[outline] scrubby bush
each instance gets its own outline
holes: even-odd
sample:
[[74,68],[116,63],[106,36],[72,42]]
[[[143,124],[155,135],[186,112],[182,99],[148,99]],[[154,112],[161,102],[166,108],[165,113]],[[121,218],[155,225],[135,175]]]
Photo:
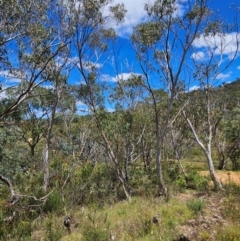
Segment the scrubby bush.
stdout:
[[58,190],[54,190],[53,192],[48,198],[43,208],[43,210],[45,213],[54,212],[60,212],[63,208],[63,204],[61,194]]
[[226,226],[228,227],[221,228],[217,234],[217,240],[220,241],[239,241],[240,239],[240,231],[239,226],[235,225],[230,225],[232,226]]
[[47,241],[59,241],[63,235],[63,228],[59,226],[56,220],[55,221],[52,214],[49,214],[47,218],[45,219],[43,227],[44,229],[44,240]]
[[200,213],[203,209],[205,205],[201,200],[197,199],[191,199],[187,204],[188,208],[194,212],[196,214]]
[[187,188],[191,188],[196,190],[199,191],[208,191],[209,187],[209,179],[207,177],[200,175],[197,171],[193,171],[189,173],[188,174],[186,178],[187,186]]
[[176,179],[175,184],[176,186],[180,192],[184,192],[184,190],[185,190],[187,186],[187,182],[185,177],[184,176],[180,176]]
[[108,232],[105,230],[100,229],[100,228],[87,227],[84,229],[83,236],[83,241],[94,241],[92,240],[100,241],[104,241],[109,240],[109,232]]

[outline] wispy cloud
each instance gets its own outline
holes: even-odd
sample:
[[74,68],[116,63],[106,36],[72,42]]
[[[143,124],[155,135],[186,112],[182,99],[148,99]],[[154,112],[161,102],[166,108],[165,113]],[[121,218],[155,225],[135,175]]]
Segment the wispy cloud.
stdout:
[[225,55],[229,58],[231,59],[232,58],[234,53],[239,52],[240,52],[240,50],[238,46],[240,39],[240,33],[232,32],[233,33],[225,34],[217,34],[214,36],[206,36],[202,35],[193,42],[193,46],[198,49],[202,49],[202,51],[210,52],[216,55]]
[[130,0],[115,0],[114,2],[115,4],[122,3],[123,3],[127,11],[124,21],[124,22],[118,25],[113,25],[114,28],[118,33],[121,37],[128,37],[132,32],[134,26],[141,22],[146,18],[147,14],[145,10],[144,11],[144,6],[146,2],[146,0],[129,1]]
[[115,110],[115,108],[109,107],[105,110],[108,112],[114,112]]
[[[113,26],[114,28],[118,33],[121,37],[127,37],[132,33],[133,27],[145,20],[147,16],[147,12],[144,9],[145,4],[150,2],[146,0],[129,1],[131,0],[115,0],[114,3],[123,3],[127,11],[124,22],[122,24]],[[180,16],[182,16],[184,12],[184,4],[187,0],[177,0],[175,4],[176,4],[176,11],[175,15]]]
[[107,74],[103,74],[102,76],[101,74],[100,80],[104,82],[116,82],[116,81],[115,77],[111,76]]
[[101,76],[101,80],[107,82],[115,82],[128,80],[130,78],[134,76],[138,76],[141,75],[137,73],[133,73],[129,72],[131,73],[122,73],[115,76],[115,77],[105,74]]
[[6,92],[4,86],[2,86],[2,90],[0,92],[0,100],[6,98],[7,97]]
[[[94,69],[98,69],[102,67],[102,64],[95,62],[90,61],[87,61],[83,62],[83,67],[85,70],[89,70],[89,71]],[[79,58],[77,57],[72,57],[68,59],[68,63],[67,64],[68,66],[72,66],[73,65],[78,67],[79,68],[81,67],[79,62]]]
[[196,85],[193,86],[189,88],[189,92],[200,89],[200,87]]
[[240,70],[240,66],[238,66],[237,69]]
[[206,56],[204,52],[203,51],[199,51],[194,53],[191,55],[191,58],[197,61],[202,60],[204,60]]
[[225,74],[221,73],[216,76],[216,79],[220,80],[224,80],[230,77],[231,77],[232,72],[231,71]]
[[19,83],[23,80],[22,79],[26,78],[26,73],[23,72],[18,70],[13,70],[11,71],[7,70],[4,70],[0,71],[0,77],[2,77],[6,83],[7,82],[8,84],[15,83]]
[[79,114],[83,114],[84,112],[88,112],[89,110],[88,106],[84,103],[80,101],[78,101],[76,102],[77,112]]

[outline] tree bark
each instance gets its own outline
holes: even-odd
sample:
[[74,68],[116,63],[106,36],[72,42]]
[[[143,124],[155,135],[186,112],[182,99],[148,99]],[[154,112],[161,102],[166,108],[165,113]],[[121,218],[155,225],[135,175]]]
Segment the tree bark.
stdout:
[[164,181],[163,174],[162,165],[161,148],[161,144],[162,142],[158,136],[157,142],[157,146],[156,163],[156,167],[157,175],[160,191],[162,192],[166,199],[168,196],[168,190]]
[[52,135],[52,130],[55,117],[55,115],[58,103],[60,96],[60,88],[59,90],[57,86],[56,89],[57,87],[56,94],[56,95],[54,103],[49,121],[48,128],[47,132],[45,149],[43,155],[44,155],[43,160],[43,169],[44,173],[43,188],[45,192],[46,192],[49,186],[49,179],[50,175],[49,168],[49,155],[50,143]]
[[220,181],[216,175],[215,170],[213,163],[213,161],[211,155],[210,155],[207,153],[204,154],[206,155],[209,169],[210,176],[214,184],[214,189],[218,190],[221,189],[219,190],[224,190],[222,185]]

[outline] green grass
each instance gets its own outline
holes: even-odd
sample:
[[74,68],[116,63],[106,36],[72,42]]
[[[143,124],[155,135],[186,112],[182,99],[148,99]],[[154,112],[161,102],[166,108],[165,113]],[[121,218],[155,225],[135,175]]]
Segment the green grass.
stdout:
[[[173,240],[178,232],[178,225],[184,224],[188,219],[193,218],[194,214],[187,206],[186,204],[179,203],[178,199],[172,198],[167,204],[165,201],[158,198],[153,198],[149,199],[145,198],[136,197],[130,202],[123,201],[110,206],[106,206],[100,209],[92,208],[85,208],[84,213],[78,211],[74,211],[74,223],[78,222],[79,226],[73,229],[71,234],[65,233],[66,235],[62,237],[61,241],[88,240],[108,240],[105,238],[110,236],[110,231],[116,238],[116,240],[121,240],[126,241],[137,240],[141,241],[162,240],[168,241]],[[158,217],[159,223],[155,224],[151,221],[154,216]]]

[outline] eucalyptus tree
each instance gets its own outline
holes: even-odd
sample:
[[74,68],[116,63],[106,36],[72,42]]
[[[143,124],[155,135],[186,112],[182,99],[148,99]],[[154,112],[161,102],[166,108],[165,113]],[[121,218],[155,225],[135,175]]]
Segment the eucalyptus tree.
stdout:
[[46,191],[49,186],[50,182],[49,177],[50,179],[49,166],[49,157],[50,145],[53,134],[52,132],[55,119],[57,112],[60,108],[60,105],[61,101],[64,102],[64,99],[63,92],[66,88],[66,82],[67,76],[62,73],[63,69],[65,66],[65,64],[61,65],[59,65],[52,61],[52,62],[51,66],[47,68],[45,73],[48,77],[46,78],[49,80],[50,84],[49,91],[50,97],[49,99],[50,101],[47,108],[49,108],[47,120],[48,122],[47,129],[45,135],[46,141],[45,148],[43,154],[43,162],[44,178],[43,187],[45,191]]
[[146,122],[145,118],[134,118],[137,117],[136,113],[139,108],[140,111],[140,104],[144,99],[144,92],[145,92],[141,83],[141,76],[136,74],[130,73],[128,77],[124,79],[121,74],[117,74],[117,81],[116,85],[113,89],[111,96],[110,94],[111,100],[115,105],[116,114],[116,118],[119,122],[116,124],[115,122],[116,129],[115,133],[115,137],[111,140],[116,139],[118,146],[119,160],[123,160],[126,180],[129,180],[129,175],[128,168],[129,164],[135,162],[140,156],[144,154],[139,151],[140,147],[142,143],[142,139],[145,134],[146,128],[145,122]]
[[[222,75],[229,67],[237,57],[239,50],[240,36],[238,32],[238,25],[236,19],[233,19],[234,23],[232,24],[228,24],[218,16],[212,15],[208,16],[209,21],[203,26],[202,30],[194,41],[192,48],[193,51],[191,56],[193,64],[192,67],[192,75],[201,90],[202,99],[201,97],[202,103],[201,114],[196,110],[192,114],[196,116],[206,124],[202,127],[200,131],[195,128],[193,121],[188,114],[187,109],[182,112],[189,126],[192,131],[196,141],[206,157],[209,169],[210,175],[216,189],[223,189],[222,185],[215,173],[215,169],[212,156],[212,144],[216,128],[222,118],[224,113],[218,107],[220,106],[216,104],[215,90],[214,88],[218,85]],[[233,14],[238,16],[238,11]]]
[[216,149],[217,154],[218,158],[218,169],[222,170],[227,168],[230,160],[234,160],[235,158],[232,159],[231,157],[234,152],[238,150],[239,134],[239,94],[240,90],[239,81],[238,79],[233,82],[228,84],[224,83],[217,87],[212,91],[212,96],[213,108],[212,112],[216,120],[218,120],[214,126],[213,131],[213,142]]
[[219,163],[218,168],[221,169],[226,169],[230,161],[232,162],[232,170],[239,170],[239,153],[240,148],[239,144],[240,134],[240,124],[239,117],[240,113],[239,108],[239,93],[240,91],[239,80],[235,80],[237,81],[227,84],[225,84],[220,87],[216,89],[218,96],[217,100],[220,102],[216,104],[222,103],[222,109],[224,109],[224,113],[219,124],[214,132],[214,143],[217,150],[218,155],[219,159]]
[[109,27],[111,21],[121,22],[124,18],[125,10],[123,4],[111,5],[111,1],[107,0],[83,0],[79,1],[62,1],[62,5],[69,11],[66,15],[73,32],[73,40],[71,44],[71,49],[73,54],[70,61],[74,69],[78,74],[78,79],[80,85],[75,87],[78,99],[86,105],[90,115],[92,115],[95,121],[102,144],[106,149],[109,158],[115,166],[118,178],[122,185],[125,195],[130,200],[130,196],[125,184],[125,176],[124,176],[120,165],[112,146],[111,140],[109,140],[103,128],[103,119],[106,115],[104,108],[104,92],[100,78],[100,74],[101,70],[109,56],[106,51],[108,50],[109,45],[113,43],[116,38],[116,34],[114,30]]
[[68,42],[67,38],[63,38],[63,32],[66,29],[59,28],[59,24],[56,24],[60,18],[58,12],[54,12],[56,7],[56,2],[51,0],[45,1],[37,1],[33,0],[21,1],[14,0],[12,1],[1,1],[0,12],[1,10],[1,37],[0,39],[1,55],[0,67],[1,71],[2,93],[6,90],[15,86],[19,85],[22,91],[0,112],[0,120],[4,120],[5,117],[16,110],[20,104],[27,99],[34,88],[47,81],[46,76],[43,72],[49,64],[59,53],[59,51],[64,49]]
[[184,119],[181,113],[182,106],[180,106],[180,110],[175,109],[174,111],[178,111],[178,114],[170,121],[168,129],[168,132],[166,136],[166,140],[164,144],[165,147],[170,154],[170,158],[177,160],[180,169],[184,176],[187,176],[187,174],[181,160],[184,158],[195,144],[195,143],[192,137],[192,133]]
[[[50,0],[44,1],[28,0],[24,1],[20,0],[11,0],[9,1],[0,1],[0,53],[1,95],[1,103],[0,122],[7,122],[9,115],[17,113],[21,110],[20,106],[28,99],[34,96],[36,87],[49,84],[49,82],[54,81],[50,73],[53,65],[58,63],[58,71],[62,71],[61,66],[65,65],[66,61],[69,39],[69,28],[61,24],[62,17],[61,12],[57,9],[56,1]],[[7,92],[16,93],[9,98]],[[58,74],[54,73],[55,77]]]
[[[32,92],[28,99],[24,100],[26,101],[20,105],[17,112],[20,116],[14,119],[14,123],[16,127],[15,129],[15,133],[21,136],[22,140],[29,146],[30,150],[30,154],[33,159],[35,155],[35,150],[38,144],[42,139],[47,128],[46,119],[49,111],[47,107],[49,104],[49,93],[48,89],[38,86]],[[16,90],[12,88],[10,92],[9,90],[7,96],[10,100],[15,97],[20,89]],[[12,114],[11,117],[15,115]]]
[[[167,130],[172,111],[172,106],[178,91],[178,86],[181,79],[187,80],[186,73],[188,73],[187,62],[192,45],[194,41],[198,36],[210,12],[207,6],[207,0],[202,0],[191,2],[185,2],[182,6],[180,1],[170,0],[157,0],[150,4],[145,4],[145,8],[147,15],[145,22],[141,23],[135,27],[132,36],[132,41],[136,51],[136,55],[141,68],[144,79],[143,84],[151,96],[155,114],[154,121],[155,121],[156,147],[156,168],[160,190],[166,197],[168,194],[167,188],[163,178],[162,161],[162,149],[163,143]],[[163,88],[168,95],[159,102],[165,101],[164,108],[159,109],[159,103],[156,98],[156,93],[153,91],[157,88]]]

